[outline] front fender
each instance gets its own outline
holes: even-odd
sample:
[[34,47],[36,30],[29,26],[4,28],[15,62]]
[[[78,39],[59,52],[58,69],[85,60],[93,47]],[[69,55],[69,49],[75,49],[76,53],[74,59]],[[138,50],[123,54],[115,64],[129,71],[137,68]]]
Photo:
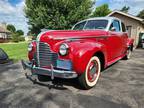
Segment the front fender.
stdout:
[[74,70],[79,74],[82,74],[85,70],[88,63],[91,57],[98,52],[102,52],[105,56],[105,60],[106,58],[107,53],[106,55],[106,49],[104,45],[98,42],[85,42],[81,43],[77,42],[78,43],[73,43],[75,47],[72,48],[71,54],[73,54],[73,60],[72,58]]

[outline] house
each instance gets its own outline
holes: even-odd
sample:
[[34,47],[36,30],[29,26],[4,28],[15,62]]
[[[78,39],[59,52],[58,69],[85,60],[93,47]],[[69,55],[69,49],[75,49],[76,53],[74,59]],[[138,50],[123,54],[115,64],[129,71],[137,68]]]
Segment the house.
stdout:
[[138,17],[125,13],[117,10],[116,10],[112,12],[107,16],[109,16],[116,17],[120,19],[121,19],[122,22],[125,23],[129,37],[133,38],[135,40],[134,45],[137,46],[139,45],[141,37],[144,33],[144,19],[142,19]]
[[10,38],[10,30],[9,32],[6,28],[6,24],[4,23],[0,23],[0,43],[7,42]]

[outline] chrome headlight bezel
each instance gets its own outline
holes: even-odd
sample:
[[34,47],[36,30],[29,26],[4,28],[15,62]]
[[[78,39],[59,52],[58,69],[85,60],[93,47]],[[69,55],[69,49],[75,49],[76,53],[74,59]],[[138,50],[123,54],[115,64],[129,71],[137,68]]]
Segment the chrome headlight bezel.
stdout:
[[60,45],[59,50],[59,54],[62,56],[66,56],[68,53],[69,46],[65,43],[64,43]]
[[33,47],[33,44],[31,42],[28,46],[28,50],[29,52],[32,51]]

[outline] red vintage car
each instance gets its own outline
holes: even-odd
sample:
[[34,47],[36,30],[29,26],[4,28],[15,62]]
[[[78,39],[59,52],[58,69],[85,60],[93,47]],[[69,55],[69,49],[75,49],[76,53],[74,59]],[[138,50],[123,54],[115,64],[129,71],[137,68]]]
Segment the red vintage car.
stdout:
[[100,72],[105,68],[109,66],[119,60],[124,58],[129,59],[132,51],[133,49],[133,44],[134,40],[129,38],[128,37],[124,23],[120,20],[114,17],[104,17],[100,18],[93,18],[84,20],[80,22],[79,22],[73,26],[72,30],[51,30],[43,32],[39,34],[36,41],[33,41],[30,45],[29,43],[28,52],[29,62],[23,61],[22,62],[23,68],[26,69],[30,69],[32,73],[32,75],[37,75],[39,80],[41,80],[46,76],[51,76],[52,81],[55,77],[64,78],[75,78],[77,77],[79,79],[80,85],[86,89],[88,89],[96,85],[100,75]]

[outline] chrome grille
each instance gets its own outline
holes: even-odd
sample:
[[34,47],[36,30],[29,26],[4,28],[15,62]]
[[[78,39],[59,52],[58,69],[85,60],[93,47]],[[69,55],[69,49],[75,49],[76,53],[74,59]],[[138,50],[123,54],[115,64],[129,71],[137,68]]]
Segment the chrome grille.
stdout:
[[51,64],[54,66],[56,66],[56,62],[58,57],[57,53],[52,52],[50,49],[49,45],[47,43],[39,42],[38,45],[37,49],[38,55],[37,54],[38,59],[38,63],[39,67],[50,66],[51,66]]

